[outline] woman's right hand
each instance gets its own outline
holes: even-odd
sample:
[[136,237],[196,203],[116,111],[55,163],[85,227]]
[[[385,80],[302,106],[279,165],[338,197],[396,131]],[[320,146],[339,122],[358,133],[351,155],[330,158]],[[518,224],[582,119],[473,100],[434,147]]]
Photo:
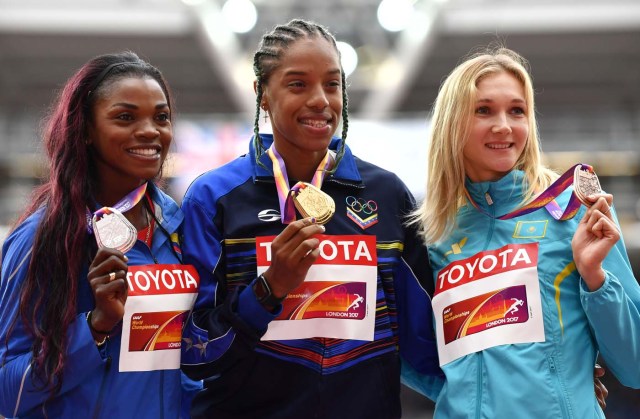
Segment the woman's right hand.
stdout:
[[603,193],[587,197],[593,204],[585,213],[575,232],[571,243],[575,265],[580,275],[591,292],[600,288],[605,281],[605,273],[602,264],[609,252],[618,241],[621,235],[611,213],[611,207],[613,203],[613,195]]
[[313,218],[305,218],[291,223],[274,239],[271,245],[271,265],[263,274],[269,284],[274,296],[280,298],[284,297],[303,282],[311,265],[315,262],[320,252],[319,248],[320,240],[314,236],[325,231],[324,226],[315,223]]
[[95,300],[95,307],[92,311],[90,319],[91,323],[92,333],[96,331],[110,331],[121,321],[124,315],[124,307],[127,297],[128,290],[126,276],[128,270],[127,257],[121,252],[115,249],[107,248],[99,248],[89,268],[88,278]]

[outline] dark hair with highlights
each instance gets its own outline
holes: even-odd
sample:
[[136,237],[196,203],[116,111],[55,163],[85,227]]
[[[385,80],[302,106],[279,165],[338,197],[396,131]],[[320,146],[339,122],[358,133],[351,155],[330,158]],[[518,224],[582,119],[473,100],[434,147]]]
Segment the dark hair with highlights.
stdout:
[[[122,53],[101,55],[85,63],[64,85],[44,122],[43,143],[49,165],[48,175],[34,192],[27,208],[17,221],[16,226],[42,207],[42,216],[35,235],[27,277],[21,289],[20,300],[20,316],[28,331],[33,336],[32,355],[32,372],[54,396],[61,388],[65,364],[69,326],[77,317],[77,291],[82,272],[96,251],[95,241],[87,232],[86,208],[93,205],[93,191],[96,179],[91,169],[91,157],[86,143],[89,125],[93,122],[94,105],[97,99],[109,94],[108,87],[118,80],[125,78],[149,78],[157,81],[163,90],[171,110],[171,96],[166,81],[158,69],[138,57],[135,53],[127,51]],[[13,318],[12,331],[17,318]]]
[[[340,59],[340,53],[337,47],[335,38],[325,27],[316,23],[299,19],[294,19],[284,25],[278,25],[271,32],[264,34],[257,50],[254,55],[253,66],[257,81],[256,86],[257,97],[256,102],[256,111],[254,123],[254,145],[257,162],[259,158],[266,150],[259,133],[260,106],[263,93],[263,86],[267,84],[270,76],[277,68],[287,48],[300,39],[321,37],[332,44]],[[336,163],[329,173],[334,172],[344,153],[348,127],[348,99],[346,89],[346,75],[341,65],[341,78],[343,105],[342,112],[342,129],[340,146],[336,154]]]

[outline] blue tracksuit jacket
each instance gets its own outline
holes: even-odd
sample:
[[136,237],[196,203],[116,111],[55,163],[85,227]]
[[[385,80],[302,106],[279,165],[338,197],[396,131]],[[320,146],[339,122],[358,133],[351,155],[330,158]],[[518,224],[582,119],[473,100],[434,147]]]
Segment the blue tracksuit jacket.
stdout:
[[[191,381],[178,370],[168,370],[145,372],[118,372],[120,345],[120,334],[111,337],[100,350],[96,347],[86,320],[86,315],[94,306],[94,299],[86,277],[88,266],[84,267],[78,286],[77,313],[76,320],[70,324],[63,385],[60,393],[52,400],[47,401],[50,395],[48,390],[42,390],[30,372],[32,339],[26,332],[22,321],[18,320],[6,346],[5,342],[10,324],[18,312],[19,291],[27,272],[34,235],[42,213],[41,209],[26,220],[5,240],[2,251],[2,276],[0,292],[0,360],[5,361],[0,367],[0,413],[6,417],[37,418],[44,417],[43,410],[49,418],[186,418],[193,393],[202,387],[200,383]],[[156,228],[151,250],[140,239],[127,254],[130,266],[159,263],[168,264],[181,263],[170,248],[175,245],[167,235]],[[182,213],[173,200],[150,183],[148,189],[154,202],[156,216],[165,230],[175,238],[183,219]]]
[[[321,189],[334,198],[337,213],[325,226],[327,235],[375,235],[377,246],[377,300],[374,341],[365,341],[319,338],[278,341],[259,341],[274,316],[259,305],[250,285],[256,278],[256,237],[278,235],[284,227],[280,220],[278,197],[272,171],[258,165],[252,148],[249,153],[222,167],[203,174],[189,188],[183,202],[185,221],[183,250],[185,262],[196,266],[201,278],[201,286],[192,317],[183,334],[193,345],[183,345],[183,369],[193,378],[205,378],[205,390],[195,398],[192,417],[238,418],[391,418],[400,416],[399,346],[404,359],[425,374],[439,374],[432,326],[429,295],[433,288],[427,253],[414,231],[403,224],[405,217],[414,207],[413,197],[397,176],[353,156],[348,148],[334,175],[326,177]],[[348,217],[346,197],[359,198],[377,203],[378,223],[364,230]],[[267,168],[271,168],[271,162],[265,153],[261,160]],[[273,137],[264,135],[266,146],[270,145]],[[340,140],[334,139],[330,147],[335,150]]]

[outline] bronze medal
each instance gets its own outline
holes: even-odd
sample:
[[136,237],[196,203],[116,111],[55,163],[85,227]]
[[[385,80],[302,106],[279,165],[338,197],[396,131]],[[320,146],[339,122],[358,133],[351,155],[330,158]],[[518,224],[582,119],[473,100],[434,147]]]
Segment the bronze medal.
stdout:
[[597,176],[593,171],[582,170],[580,165],[575,167],[574,176],[574,191],[576,196],[585,206],[589,207],[593,204],[585,198],[590,195],[603,193]]
[[325,224],[331,219],[335,212],[335,202],[331,197],[320,189],[309,183],[304,183],[304,186],[299,189],[299,191],[293,193],[293,200],[296,207],[303,217],[315,217],[317,224]]
[[92,221],[93,230],[99,247],[113,248],[125,253],[131,249],[137,240],[137,231],[133,225],[127,220],[121,212],[113,208],[109,208],[109,213],[104,214],[98,221],[96,214],[93,216]]

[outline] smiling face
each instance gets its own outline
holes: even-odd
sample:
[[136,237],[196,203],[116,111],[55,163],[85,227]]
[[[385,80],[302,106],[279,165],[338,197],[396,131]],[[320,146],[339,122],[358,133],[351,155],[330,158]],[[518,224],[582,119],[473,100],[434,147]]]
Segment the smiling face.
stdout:
[[474,113],[469,137],[463,149],[463,158],[466,175],[474,182],[493,181],[500,179],[513,169],[525,147],[529,132],[528,114],[523,85],[512,74],[505,72],[500,72],[484,77],[477,85],[477,95],[474,107]]
[[341,78],[341,69],[338,54],[334,46],[323,37],[306,37],[292,43],[284,52],[278,66],[271,74],[265,86],[261,106],[269,112],[273,130],[275,146],[287,163],[297,160],[314,161],[321,159],[325,154],[331,139],[339,123],[343,105]]
[[157,176],[167,155],[172,139],[171,111],[164,93],[157,81],[150,78],[126,77],[115,81],[105,89],[93,107],[93,121],[89,129],[89,142],[98,179],[99,189],[115,188],[130,191],[144,182]]

